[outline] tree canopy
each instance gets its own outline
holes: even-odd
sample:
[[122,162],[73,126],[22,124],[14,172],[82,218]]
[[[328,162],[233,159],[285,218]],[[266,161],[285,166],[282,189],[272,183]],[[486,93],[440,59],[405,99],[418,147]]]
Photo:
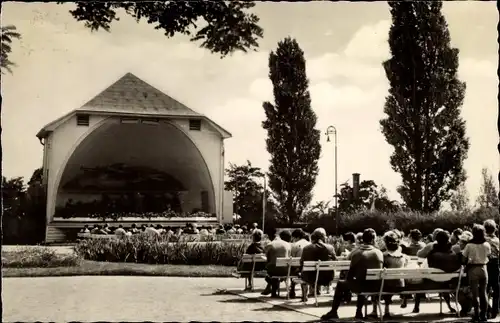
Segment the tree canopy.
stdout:
[[200,46],[220,55],[223,57],[236,51],[256,50],[258,46],[258,40],[263,37],[263,30],[258,24],[259,18],[254,14],[247,11],[255,5],[253,1],[172,1],[134,2],[130,1],[124,2],[108,2],[95,1],[91,2],[76,2],[76,9],[70,11],[71,15],[78,21],[84,22],[85,26],[94,31],[101,29],[110,31],[113,22],[119,20],[118,14],[120,10],[132,17],[138,22],[143,20],[152,25],[158,30],[162,30],[167,37],[172,37],[177,34],[183,34],[191,37],[191,41],[201,41]]
[[1,38],[0,61],[0,70],[1,74],[5,74],[5,70],[12,74],[12,67],[16,66],[15,62],[10,61],[9,56],[12,50],[11,44],[14,39],[21,39],[21,34],[17,31],[15,26],[11,25],[1,26],[1,33],[0,38]]
[[458,50],[450,46],[450,36],[445,18],[441,12],[442,1],[400,1],[389,3],[392,20],[389,36],[391,58],[383,63],[390,86],[384,109],[386,117],[380,121],[382,131],[388,143],[395,148],[390,160],[392,168],[402,176],[402,184],[398,190],[403,200],[410,209],[427,212],[439,210],[442,201],[448,200],[453,192],[466,178],[463,166],[469,147],[465,124],[460,114],[465,92],[465,84],[457,79],[458,61]]

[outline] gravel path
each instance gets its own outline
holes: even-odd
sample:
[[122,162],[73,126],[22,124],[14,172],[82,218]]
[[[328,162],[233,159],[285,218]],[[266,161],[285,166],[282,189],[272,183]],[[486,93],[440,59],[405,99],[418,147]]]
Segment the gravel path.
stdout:
[[212,295],[220,288],[242,288],[245,283],[241,280],[226,278],[188,278],[166,277],[129,277],[125,276],[95,277],[81,276],[77,277],[13,278],[3,278],[3,321],[80,321],[84,322],[95,321],[177,321],[181,322],[192,321],[299,321],[303,322],[314,321],[314,317],[234,295]]

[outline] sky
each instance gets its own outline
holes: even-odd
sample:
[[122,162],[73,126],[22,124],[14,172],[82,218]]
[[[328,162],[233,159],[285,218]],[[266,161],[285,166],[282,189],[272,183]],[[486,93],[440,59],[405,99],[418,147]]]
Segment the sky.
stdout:
[[[262,102],[273,101],[271,84],[268,78],[268,59],[270,51],[275,50],[278,42],[288,36],[294,37],[305,52],[313,111],[318,115],[317,127],[321,132],[322,153],[319,162],[320,171],[314,193],[314,201],[330,200],[334,191],[334,148],[324,134],[328,125],[334,125],[338,132],[338,184],[350,181],[354,172],[361,173],[361,180],[370,179],[387,188],[390,198],[399,199],[396,189],[401,182],[400,175],[392,170],[388,160],[393,150],[380,131],[379,120],[384,117],[383,107],[389,86],[380,63],[390,56],[387,41],[391,18],[387,2],[358,3],[348,2],[276,3],[258,3],[253,10],[260,18],[264,33],[258,51],[247,53],[239,52],[223,59],[181,35],[169,39],[145,22],[138,22],[120,13],[120,21],[114,22],[109,33],[105,31],[92,32],[68,13],[75,4],[3,2],[2,25],[14,24],[22,35],[22,40],[14,42],[10,59],[17,64],[12,73],[2,76],[3,173],[8,177],[21,176],[30,177],[33,170],[42,165],[42,147],[35,135],[46,124],[68,112],[81,106],[125,74],[130,72],[196,111],[206,115],[232,133],[233,137],[225,142],[226,163],[242,164],[247,160],[267,171],[270,159],[265,146],[266,131],[260,126],[265,117]],[[468,176],[466,187],[473,202],[479,193],[482,167],[495,173],[500,169],[497,149],[498,133],[496,128],[498,83],[497,70],[498,53],[497,32],[498,13],[494,2],[444,2],[443,12],[448,23],[453,47],[459,48],[459,77],[467,86],[462,112],[471,145],[465,165]]]

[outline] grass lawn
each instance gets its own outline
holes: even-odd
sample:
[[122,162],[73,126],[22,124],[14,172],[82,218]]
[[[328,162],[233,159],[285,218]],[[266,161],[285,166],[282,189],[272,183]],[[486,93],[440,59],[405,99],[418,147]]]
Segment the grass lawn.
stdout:
[[48,250],[44,248],[23,248],[13,252],[2,252],[2,271],[3,277],[29,277],[95,275],[120,275],[143,276],[162,276],[185,277],[231,277],[231,273],[236,269],[234,267],[210,265],[206,266],[176,265],[154,265],[138,263],[102,262],[83,260],[79,257],[75,255],[56,254],[53,250]]
[[236,269],[233,267],[219,266],[200,266],[178,265],[156,265],[129,263],[119,263],[101,262],[82,260],[80,266],[60,267],[43,267],[21,268],[2,268],[3,277],[35,277],[58,276],[122,275],[139,276],[160,276],[183,277],[231,277],[231,273]]

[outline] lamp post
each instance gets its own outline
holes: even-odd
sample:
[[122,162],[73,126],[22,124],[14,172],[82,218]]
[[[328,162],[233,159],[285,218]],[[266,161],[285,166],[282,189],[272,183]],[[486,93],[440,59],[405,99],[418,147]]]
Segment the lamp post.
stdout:
[[264,183],[263,194],[262,211],[262,231],[264,232],[265,219],[266,209],[266,191],[267,187],[266,174],[263,174]]
[[327,129],[325,134],[327,135],[327,142],[330,142],[330,135],[334,136],[334,164],[335,186],[334,199],[335,211],[335,226],[336,234],[338,234],[338,207],[337,178],[337,132],[336,128],[332,125],[330,125]]

